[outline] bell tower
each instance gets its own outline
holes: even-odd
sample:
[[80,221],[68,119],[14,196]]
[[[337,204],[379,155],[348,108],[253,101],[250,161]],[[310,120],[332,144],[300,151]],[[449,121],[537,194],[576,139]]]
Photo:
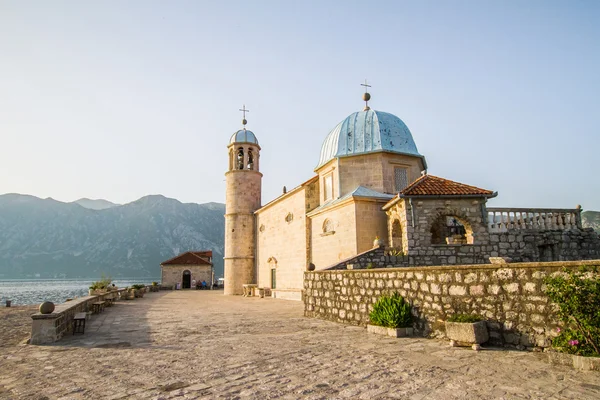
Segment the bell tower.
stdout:
[[228,145],[228,170],[225,175],[226,179],[225,241],[224,272],[225,285],[224,290],[224,295],[240,295],[244,292],[242,285],[256,283],[255,264],[256,229],[254,212],[261,207],[261,187],[262,175],[259,171],[260,147],[254,133],[246,129],[247,121],[245,115],[246,111],[245,106],[239,110],[243,112],[243,128],[232,135]]

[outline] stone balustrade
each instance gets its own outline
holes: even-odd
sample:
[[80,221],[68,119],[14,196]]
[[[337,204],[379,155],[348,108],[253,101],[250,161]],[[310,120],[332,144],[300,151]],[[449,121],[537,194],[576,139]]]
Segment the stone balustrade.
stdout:
[[97,295],[86,296],[56,305],[54,312],[47,314],[36,313],[32,315],[32,333],[30,343],[36,345],[52,343],[61,339],[65,333],[72,332],[73,326],[73,319],[76,313],[85,312],[91,309],[91,304],[95,302],[102,301],[111,298],[120,297],[121,293],[128,289],[118,289]]
[[574,209],[553,209],[531,208],[487,208],[488,214],[488,232],[495,233],[506,232],[512,230],[560,230],[581,229],[581,207]]

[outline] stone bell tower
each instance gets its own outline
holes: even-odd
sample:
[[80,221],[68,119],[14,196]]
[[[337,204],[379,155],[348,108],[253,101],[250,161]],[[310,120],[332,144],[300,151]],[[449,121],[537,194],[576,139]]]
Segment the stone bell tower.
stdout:
[[262,174],[259,170],[260,147],[255,135],[250,131],[246,129],[245,113],[249,111],[244,108],[240,110],[245,114],[242,121],[243,128],[232,135],[228,145],[229,168],[225,175],[226,179],[225,243],[224,270],[224,295],[240,295],[244,292],[242,285],[255,283],[256,278],[255,267],[256,226],[254,212],[261,207],[261,186]]

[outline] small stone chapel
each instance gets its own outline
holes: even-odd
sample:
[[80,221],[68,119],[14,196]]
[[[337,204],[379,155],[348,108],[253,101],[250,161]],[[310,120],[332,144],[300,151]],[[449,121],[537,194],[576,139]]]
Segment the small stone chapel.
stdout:
[[271,289],[272,297],[301,300],[303,287],[303,272],[308,269],[336,269],[378,248],[382,253],[368,258],[375,267],[490,263],[490,258],[501,257],[515,261],[539,261],[592,259],[600,257],[600,240],[594,230],[581,228],[581,206],[571,209],[487,208],[487,200],[497,196],[495,192],[427,174],[426,158],[418,150],[409,128],[394,114],[373,110],[369,105],[370,93],[364,92],[364,110],[352,113],[341,121],[325,136],[312,178],[263,205],[261,198],[260,146],[256,135],[246,128],[245,108],[242,128],[231,136],[228,146],[228,169],[226,175],[225,252],[225,295],[243,294],[243,285],[251,284]]
[[214,275],[212,260],[212,250],[205,251],[190,251],[182,253],[172,258],[161,263],[161,285],[168,286],[177,286],[181,289],[195,289],[192,283],[205,281],[210,286],[213,281]]

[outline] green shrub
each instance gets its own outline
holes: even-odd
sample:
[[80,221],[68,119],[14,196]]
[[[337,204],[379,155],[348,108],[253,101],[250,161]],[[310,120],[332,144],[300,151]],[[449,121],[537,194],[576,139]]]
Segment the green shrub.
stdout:
[[411,305],[403,299],[398,293],[395,293],[389,297],[385,295],[379,298],[377,302],[373,306],[373,310],[369,315],[371,324],[375,325],[392,328],[410,327],[412,323]]
[[545,291],[550,300],[558,306],[558,317],[566,324],[564,329],[558,329],[559,335],[551,341],[553,346],[560,351],[572,354],[600,357],[600,277],[596,269],[589,269],[583,266],[580,271],[564,270],[562,274],[545,278],[546,287]]
[[135,284],[130,287],[137,290],[139,290],[145,288],[145,285],[143,284]]
[[404,254],[403,250],[399,249],[391,249],[390,251],[389,249],[388,255],[391,256],[401,257],[405,255]]
[[110,276],[106,276],[102,273],[100,281],[92,282],[91,286],[89,288],[93,290],[103,290],[107,289],[112,282],[112,278]]
[[485,320],[480,316],[473,314],[455,314],[448,318],[448,322],[470,323],[473,323]]

